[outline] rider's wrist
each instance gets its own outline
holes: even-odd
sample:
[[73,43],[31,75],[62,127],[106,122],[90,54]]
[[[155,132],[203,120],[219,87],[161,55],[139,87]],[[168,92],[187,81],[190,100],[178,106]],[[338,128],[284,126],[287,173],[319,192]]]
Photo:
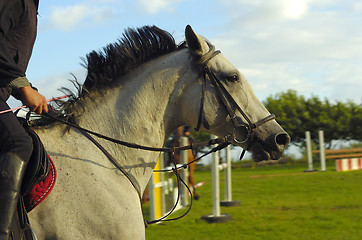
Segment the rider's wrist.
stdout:
[[9,87],[13,88],[14,89],[18,90],[25,87],[30,86],[30,84],[27,78],[25,77],[27,76],[21,76],[23,77],[19,77],[15,79],[9,83]]

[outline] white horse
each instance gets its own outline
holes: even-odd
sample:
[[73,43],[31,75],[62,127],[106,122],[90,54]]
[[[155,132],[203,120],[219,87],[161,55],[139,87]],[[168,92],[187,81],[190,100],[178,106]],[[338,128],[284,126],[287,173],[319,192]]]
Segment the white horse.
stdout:
[[[177,46],[170,34],[155,27],[144,27],[137,30],[128,30],[121,42],[107,46],[102,53],[91,52],[87,57],[88,75],[78,98],[65,108],[66,113],[72,111],[80,126],[103,134],[110,137],[149,146],[162,147],[170,134],[181,125],[199,126],[202,131],[221,136],[227,136],[228,140],[251,151],[256,161],[281,158],[284,149],[289,142],[289,137],[259,101],[245,78],[223,55],[216,51],[208,40],[195,33],[189,25],[185,32],[186,40],[184,44]],[[125,147],[102,139],[95,138],[127,172],[132,182],[110,162],[106,156],[78,130],[57,122],[37,127],[36,131],[56,166],[58,175],[57,182],[51,194],[37,207],[29,213],[30,222],[36,232],[38,239],[132,239],[145,239],[145,226],[141,208],[140,197],[146,187],[160,153]],[[220,87],[214,84],[216,79]],[[220,88],[224,96],[219,95]]]

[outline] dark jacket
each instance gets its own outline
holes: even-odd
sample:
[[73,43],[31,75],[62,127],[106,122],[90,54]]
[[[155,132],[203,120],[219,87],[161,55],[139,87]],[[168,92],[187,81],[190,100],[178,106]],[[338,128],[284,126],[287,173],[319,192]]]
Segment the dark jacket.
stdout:
[[37,13],[39,0],[0,0],[0,88],[10,87],[14,90],[30,85],[25,74],[32,52],[37,32]]

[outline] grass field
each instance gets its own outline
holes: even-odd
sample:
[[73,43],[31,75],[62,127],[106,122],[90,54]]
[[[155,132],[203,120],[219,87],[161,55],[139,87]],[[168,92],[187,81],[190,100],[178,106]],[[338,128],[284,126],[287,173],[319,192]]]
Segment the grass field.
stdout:
[[[205,181],[205,185],[198,189],[201,199],[194,202],[191,212],[181,220],[149,226],[146,230],[146,239],[151,240],[156,239],[179,240],[255,240],[259,239],[276,240],[315,240],[358,240],[362,239],[362,171],[340,172],[335,172],[333,165],[328,167],[326,172],[320,172],[304,173],[307,166],[304,162],[303,164],[258,167],[252,168],[237,168],[232,170],[233,186],[233,200],[241,200],[241,205],[236,207],[221,207],[221,213],[227,213],[232,215],[232,221],[225,223],[217,223],[209,224],[199,218],[203,215],[212,214],[211,185],[211,173],[207,171],[197,171],[195,177],[197,182]],[[223,182],[221,179],[220,186],[221,199],[223,199]],[[173,215],[178,216],[183,209]]]

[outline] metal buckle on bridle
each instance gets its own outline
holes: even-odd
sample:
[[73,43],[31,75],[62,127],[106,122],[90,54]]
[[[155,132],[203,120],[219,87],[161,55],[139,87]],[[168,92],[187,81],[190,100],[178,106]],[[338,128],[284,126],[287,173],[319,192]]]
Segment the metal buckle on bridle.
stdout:
[[[234,127],[232,135],[230,135],[232,138],[232,140],[239,144],[243,144],[247,142],[252,134],[252,131],[248,125],[240,124],[241,125],[237,126]],[[247,132],[246,136],[242,139],[241,140],[236,136],[236,132],[238,128],[239,129],[241,128],[245,129],[246,133]],[[243,132],[242,130],[241,132]]]
[[[249,150],[250,146],[254,139],[255,133],[255,129],[262,124],[267,122],[268,121],[273,120],[276,118],[274,114],[272,114],[262,119],[255,123],[250,125],[243,123],[239,124],[239,126],[233,128],[232,140],[239,144],[244,144],[248,142],[247,147],[243,148],[243,150],[240,156],[239,160],[242,160],[247,150]],[[236,137],[236,133],[237,128],[239,128],[242,127],[246,129],[247,133],[246,138],[241,141]]]
[[[277,117],[273,114],[270,115],[260,120],[255,123],[250,124],[244,123],[238,123],[234,125],[233,133],[232,136],[234,141],[240,144],[244,144],[245,143],[250,139],[252,138],[255,132],[254,131],[261,125],[267,122],[275,119]],[[241,128],[244,128],[247,133],[245,137],[241,141],[236,135],[236,130]]]

